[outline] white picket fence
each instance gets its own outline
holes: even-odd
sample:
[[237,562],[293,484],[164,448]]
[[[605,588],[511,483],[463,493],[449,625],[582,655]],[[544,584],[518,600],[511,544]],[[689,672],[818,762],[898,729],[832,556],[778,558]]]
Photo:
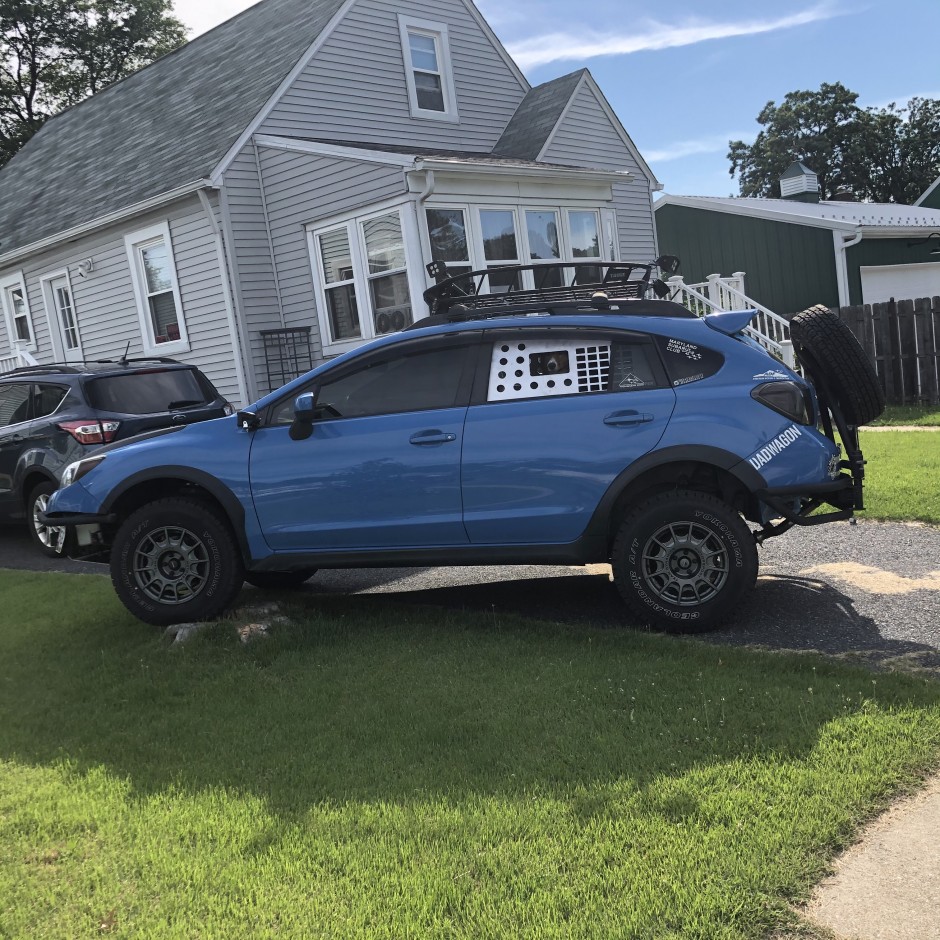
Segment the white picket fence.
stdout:
[[789,367],[794,369],[796,364],[787,320],[746,295],[745,290],[745,272],[735,272],[729,278],[716,274],[709,275],[703,283],[686,284],[682,276],[676,275],[666,281],[670,291],[669,298],[681,303],[700,317],[713,312],[755,309],[757,313],[746,332]]

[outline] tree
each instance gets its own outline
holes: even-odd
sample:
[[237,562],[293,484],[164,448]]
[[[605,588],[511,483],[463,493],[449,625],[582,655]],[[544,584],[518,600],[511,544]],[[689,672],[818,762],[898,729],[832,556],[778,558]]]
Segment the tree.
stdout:
[[883,202],[913,202],[940,174],[940,100],[914,98],[902,109],[893,103],[883,108],[859,108],[857,94],[838,83],[821,85],[819,90],[788,92],[780,106],[771,100],[756,118],[763,128],[751,146],[740,140],[729,142],[730,175],[739,174],[739,189],[742,196],[779,196],[779,177],[794,160],[800,160],[818,174],[821,199],[831,199],[838,190],[850,190],[855,198]]
[[115,82],[182,44],[187,34],[184,25],[172,15],[172,0],[0,0],[0,166],[13,156],[50,116]]

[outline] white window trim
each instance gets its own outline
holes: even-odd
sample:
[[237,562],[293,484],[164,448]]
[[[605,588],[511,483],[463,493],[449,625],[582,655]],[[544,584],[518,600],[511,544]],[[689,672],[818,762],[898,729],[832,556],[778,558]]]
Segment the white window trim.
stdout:
[[75,324],[76,335],[78,343],[77,351],[80,355],[83,349],[78,319],[77,306],[75,302],[75,294],[68,268],[63,269],[48,273],[40,278],[40,285],[45,311],[50,340],[56,361],[66,362],[69,352],[62,341],[60,319],[51,287],[52,282],[64,278],[67,284],[73,307],[72,311]]
[[[29,352],[36,352],[38,348],[35,329],[23,272],[21,271],[0,279],[0,296],[10,344],[11,351],[21,350]],[[9,291],[17,287],[21,288],[23,297],[30,337],[29,341],[18,339],[16,332],[14,318],[14,312],[8,301]]]
[[[405,253],[405,267],[413,321],[428,315],[420,296],[423,286],[418,273],[423,265],[423,261],[414,214],[408,210],[408,203],[398,202],[374,206],[366,213],[348,213],[306,226],[309,253],[315,296],[322,351],[325,356],[334,356],[352,350],[375,339],[363,225],[370,220],[394,213],[398,214],[402,230]],[[319,242],[319,236],[341,229],[345,229],[349,243],[354,285],[360,320],[360,336],[333,342],[331,334],[322,259]]]
[[[169,356],[189,351],[190,347],[176,269],[174,252],[168,223],[164,222],[126,235],[124,239],[137,306],[144,355]],[[172,291],[177,308],[180,339],[165,343],[157,343],[152,324],[140,249],[162,238],[167,246]]]
[[[406,16],[399,13],[398,18],[402,52],[411,116],[415,118],[436,120],[457,123],[459,119],[455,86],[451,61],[448,28],[446,24]],[[419,33],[430,36],[435,42],[444,103],[444,112],[419,108],[414,78],[414,67],[412,59],[409,36],[411,32]]]
[[[559,220],[559,262],[592,260],[587,258],[575,259],[572,255],[569,212],[593,212],[598,219],[601,249],[600,263],[619,260],[616,243],[613,257],[609,257],[605,228],[609,224],[616,233],[616,212],[598,204],[573,204],[569,202],[550,204],[529,202],[501,203],[477,199],[472,202],[463,202],[443,198],[420,204],[420,225],[422,249],[427,260],[433,260],[426,210],[431,209],[463,211],[467,225],[469,263],[472,270],[480,270],[492,266],[499,266],[500,262],[488,262],[485,258],[480,210],[494,210],[513,211],[516,228],[516,241],[520,265],[539,264],[530,258],[528,229],[525,212],[554,212]],[[525,280],[526,285],[531,287],[535,283],[527,273]],[[428,276],[426,283],[430,286],[434,281]]]

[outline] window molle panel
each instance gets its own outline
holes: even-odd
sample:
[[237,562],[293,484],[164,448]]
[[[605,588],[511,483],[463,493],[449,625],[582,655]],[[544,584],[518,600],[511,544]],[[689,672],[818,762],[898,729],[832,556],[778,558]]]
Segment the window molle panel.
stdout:
[[611,343],[595,342],[587,344],[581,339],[553,339],[498,342],[493,347],[487,400],[496,401],[606,391],[609,385],[611,352]]

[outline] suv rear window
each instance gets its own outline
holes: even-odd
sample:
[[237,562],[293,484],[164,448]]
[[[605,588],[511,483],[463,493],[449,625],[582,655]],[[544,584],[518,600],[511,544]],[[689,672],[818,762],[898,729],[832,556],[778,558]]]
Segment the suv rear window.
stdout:
[[98,410],[138,415],[180,410],[205,405],[216,397],[215,390],[194,371],[189,369],[149,370],[101,377],[87,381],[86,386],[89,403]]

